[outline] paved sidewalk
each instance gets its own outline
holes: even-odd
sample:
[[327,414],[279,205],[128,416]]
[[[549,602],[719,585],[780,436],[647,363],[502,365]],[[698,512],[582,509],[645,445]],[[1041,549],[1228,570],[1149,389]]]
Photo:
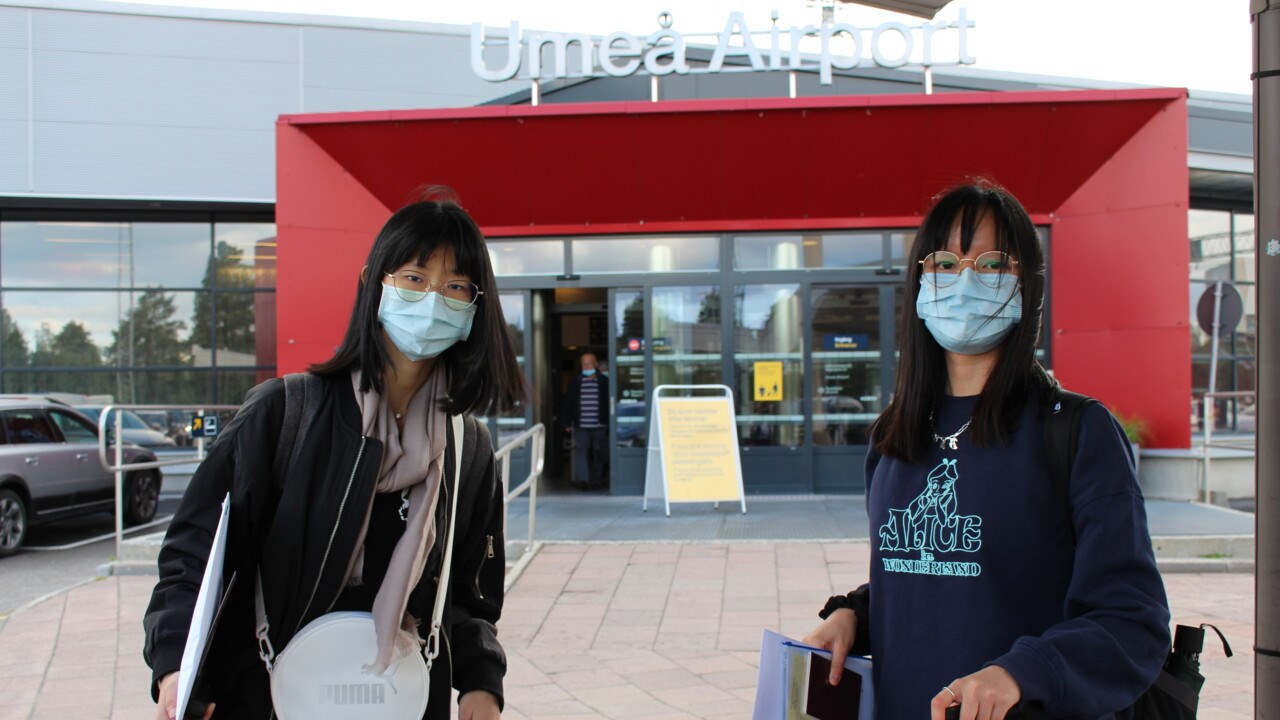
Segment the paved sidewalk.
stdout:
[[[745,542],[546,545],[509,593],[499,633],[509,654],[507,718],[748,718],[754,694],[755,668],[761,628],[770,627],[798,637],[816,624],[816,610],[827,595],[853,587],[868,575],[866,542]],[[155,577],[123,575],[92,582],[50,598],[14,615],[0,631],[0,720],[56,718],[149,719],[155,715],[148,691],[150,676],[141,659],[141,619]],[[1233,643],[1238,656],[1227,661],[1211,643],[1203,660],[1207,683],[1200,717],[1227,720],[1252,717],[1253,667],[1253,579],[1251,574],[1166,574],[1175,621],[1217,623]]]

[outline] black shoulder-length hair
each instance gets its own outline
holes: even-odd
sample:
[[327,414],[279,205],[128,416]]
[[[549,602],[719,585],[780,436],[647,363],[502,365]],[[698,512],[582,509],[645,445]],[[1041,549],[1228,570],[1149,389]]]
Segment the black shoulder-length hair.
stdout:
[[310,373],[323,376],[347,375],[354,368],[362,370],[361,392],[372,389],[384,393],[384,372],[389,360],[378,315],[382,294],[382,278],[412,260],[422,265],[438,247],[447,246],[454,250],[458,270],[470,278],[481,290],[470,336],[446,350],[439,358],[449,373],[447,412],[452,414],[498,412],[512,409],[524,396],[524,383],[500,308],[498,290],[483,234],[449,189],[437,186],[421,190],[422,200],[408,204],[393,215],[380,230],[366,261],[367,271],[358,282],[355,301],[343,341],[330,360],[311,366]]
[[972,442],[981,447],[1009,443],[1029,393],[1048,394],[1057,384],[1036,360],[1035,351],[1040,339],[1045,283],[1044,254],[1033,223],[1020,202],[1004,188],[983,178],[947,189],[936,198],[915,237],[906,273],[906,295],[899,324],[898,348],[900,355],[893,399],[871,429],[872,444],[883,454],[910,462],[922,462],[934,431],[931,419],[946,388],[947,374],[944,350],[931,335],[916,311],[916,299],[920,286],[923,260],[930,252],[946,249],[954,225],[959,224],[962,252],[968,253],[978,226],[986,216],[993,221],[997,248],[1018,261],[1022,316],[1002,345],[1002,351],[977,401],[970,430]]

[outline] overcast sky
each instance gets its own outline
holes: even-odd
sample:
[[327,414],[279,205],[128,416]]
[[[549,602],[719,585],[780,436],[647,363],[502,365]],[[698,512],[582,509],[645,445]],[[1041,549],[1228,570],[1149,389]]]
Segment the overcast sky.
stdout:
[[[1247,0],[954,0],[937,19],[954,19],[962,6],[976,23],[970,45],[976,68],[1249,94],[1251,90],[1251,31]],[[778,9],[782,27],[816,23],[820,17],[819,3],[813,0],[539,0],[490,0],[450,3],[433,0],[139,0],[143,3],[401,19],[461,24],[479,22],[502,28],[515,19],[525,28],[602,35],[619,30],[644,35],[657,29],[656,15],[665,10],[673,15],[675,29],[685,33],[720,32],[730,11],[742,11],[751,29],[768,29],[771,10]],[[859,26],[874,26],[891,19],[918,25],[919,19],[853,6],[839,8],[837,20]]]

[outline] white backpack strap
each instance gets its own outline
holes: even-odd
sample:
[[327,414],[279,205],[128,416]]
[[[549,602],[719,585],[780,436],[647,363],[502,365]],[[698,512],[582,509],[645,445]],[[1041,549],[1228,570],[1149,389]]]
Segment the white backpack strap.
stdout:
[[453,552],[459,492],[463,461],[463,450],[465,435],[465,421],[461,415],[451,416],[453,448],[455,461],[452,481],[451,506],[442,562],[442,569],[437,589],[425,653],[428,672],[430,671],[433,661],[439,655],[439,639],[442,628],[442,623],[445,600],[449,585],[449,579]]

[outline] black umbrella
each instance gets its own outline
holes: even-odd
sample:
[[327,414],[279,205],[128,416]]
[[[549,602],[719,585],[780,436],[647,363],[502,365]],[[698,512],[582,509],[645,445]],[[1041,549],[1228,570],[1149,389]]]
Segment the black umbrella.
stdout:
[[1135,720],[1193,720],[1197,714],[1199,694],[1205,680],[1200,671],[1199,657],[1203,649],[1206,627],[1212,628],[1221,640],[1226,657],[1231,657],[1233,653],[1226,639],[1217,627],[1206,623],[1196,627],[1176,625],[1173,647],[1160,674],[1151,688],[1140,697],[1133,707]]

